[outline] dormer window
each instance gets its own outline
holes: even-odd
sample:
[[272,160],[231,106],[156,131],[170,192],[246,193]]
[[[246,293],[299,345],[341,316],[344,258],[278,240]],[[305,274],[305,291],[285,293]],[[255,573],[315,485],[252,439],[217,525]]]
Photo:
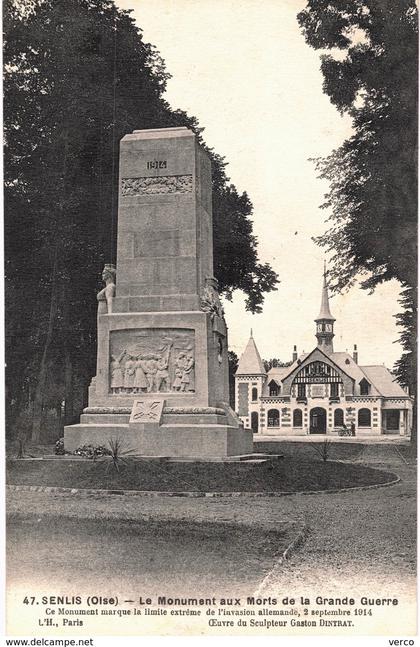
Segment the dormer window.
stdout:
[[278,385],[276,381],[272,380],[269,383],[269,395],[272,396],[278,396],[280,392],[280,386]]
[[364,378],[363,378],[360,383],[360,395],[369,395],[371,386],[369,382]]

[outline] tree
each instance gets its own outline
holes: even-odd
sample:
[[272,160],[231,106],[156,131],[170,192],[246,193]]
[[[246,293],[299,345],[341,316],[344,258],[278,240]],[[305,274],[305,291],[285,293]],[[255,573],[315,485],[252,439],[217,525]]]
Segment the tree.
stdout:
[[268,372],[271,368],[275,368],[280,366],[281,362],[278,358],[271,358],[268,360],[263,359],[263,364],[266,372]]
[[406,309],[405,315],[397,317],[407,352],[397,365],[398,378],[404,384],[414,385],[412,368],[415,350],[413,326],[417,307],[415,292],[417,277],[417,129],[418,28],[416,4],[413,0],[308,0],[306,7],[297,17],[308,44],[316,49],[334,51],[340,55],[322,54],[321,67],[324,78],[323,90],[340,112],[352,116],[353,135],[326,158],[315,160],[320,177],[329,181],[330,190],[322,207],[330,210],[330,229],[314,240],[332,254],[329,276],[331,288],[339,291],[347,288],[361,278],[361,288],[372,290],[382,282],[396,278],[402,285],[402,302]]
[[[96,340],[96,293],[103,264],[115,260],[118,181],[118,141],[134,129],[187,125],[204,145],[198,121],[181,110],[173,110],[163,98],[168,75],[162,60],[152,45],[145,43],[129,12],[118,9],[111,0],[7,0],[4,4],[4,52],[5,210],[6,356],[7,413],[9,426],[24,408],[32,413],[32,438],[38,441],[47,409],[55,410],[59,418],[64,405],[64,422],[68,424],[79,407],[90,378],[95,372]],[[241,196],[228,183],[224,160],[210,150],[213,166],[215,205],[214,219],[216,275],[228,297],[237,286],[248,294],[248,308],[257,312],[266,293],[275,288],[277,278],[270,268],[259,263],[249,217],[253,209],[245,195]],[[217,229],[222,221],[243,232],[240,248],[230,247],[232,262],[225,277]],[[53,400],[49,395],[52,375],[55,384]]]
[[286,367],[291,366],[293,362],[291,361],[287,362],[283,362],[277,358],[271,358],[267,360],[264,359],[263,362],[266,373],[267,372],[272,368]]
[[255,314],[261,312],[264,298],[264,294],[274,289],[278,280],[277,276],[268,263],[262,264],[258,261],[257,246],[257,239],[252,233],[252,223],[250,219],[253,207],[246,193],[239,195],[234,186],[228,183],[221,160],[213,166],[213,188],[214,232],[214,267],[215,275],[219,282],[219,286],[225,297],[231,300],[234,290],[239,289],[247,294],[246,308]]
[[402,330],[398,341],[401,345],[404,351],[403,356],[395,363],[395,373],[399,381],[404,387],[408,388],[411,394],[415,394],[416,380],[416,354],[417,342],[416,337],[417,321],[416,297],[414,288],[406,288],[402,291],[399,303],[403,306],[403,311],[395,316],[398,324]]
[[323,90],[341,113],[346,112],[352,117],[354,134],[327,158],[318,160],[317,166],[322,177],[330,181],[330,191],[323,207],[331,210],[330,220],[332,227],[316,241],[334,254],[329,278],[339,290],[347,286],[360,274],[367,276],[362,286],[372,289],[381,282],[394,278],[408,285],[415,285],[416,275],[417,181],[416,155],[417,147],[417,58],[417,16],[415,0],[309,0],[306,9],[297,16],[308,44],[317,49],[337,49],[343,51],[339,59],[325,54],[320,58],[324,81]]

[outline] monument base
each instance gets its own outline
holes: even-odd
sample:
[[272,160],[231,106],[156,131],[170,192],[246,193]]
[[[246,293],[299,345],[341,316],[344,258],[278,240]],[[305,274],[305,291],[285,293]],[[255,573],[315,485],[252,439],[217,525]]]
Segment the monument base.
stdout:
[[118,439],[121,443],[121,450],[141,456],[154,457],[193,458],[219,458],[252,454],[253,450],[253,435],[251,430],[243,428],[238,422],[237,416],[228,405],[222,408],[209,407],[201,408],[195,407],[165,408],[162,401],[161,413],[156,421],[145,420],[137,422],[135,418],[135,407],[139,400],[134,403],[132,410],[127,408],[89,408],[84,410],[80,424],[64,427],[64,446],[67,451],[72,451],[84,445],[109,446],[109,441]]

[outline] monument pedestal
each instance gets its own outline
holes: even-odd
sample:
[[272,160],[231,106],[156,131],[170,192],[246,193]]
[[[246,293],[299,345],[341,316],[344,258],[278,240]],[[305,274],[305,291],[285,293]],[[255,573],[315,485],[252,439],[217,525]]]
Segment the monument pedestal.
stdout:
[[122,407],[118,409],[94,408],[87,408],[82,416],[80,424],[66,427],[65,446],[68,451],[72,451],[86,444],[108,446],[109,440],[118,438],[122,444],[122,450],[131,450],[134,454],[146,457],[215,458],[246,455],[252,453],[252,432],[239,426],[235,415],[231,415],[230,408],[168,407],[163,403],[162,417],[158,424],[147,422],[140,424],[130,424],[131,409]]
[[[213,274],[211,192],[211,172],[209,158],[196,142],[194,134],[185,127],[134,132],[121,141],[117,268],[106,266],[103,276],[107,286],[99,293],[97,373],[89,389],[89,405],[82,415],[80,424],[65,427],[65,449],[71,451],[84,444],[107,445],[109,440],[118,438],[126,449],[145,456],[200,457],[222,457],[252,453],[252,432],[246,430],[229,405],[227,329]],[[115,286],[115,272],[119,280]]]

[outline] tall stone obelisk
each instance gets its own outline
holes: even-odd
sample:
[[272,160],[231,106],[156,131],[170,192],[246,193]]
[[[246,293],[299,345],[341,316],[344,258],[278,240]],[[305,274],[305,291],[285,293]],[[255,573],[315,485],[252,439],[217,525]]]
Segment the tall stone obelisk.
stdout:
[[99,295],[97,372],[89,390],[89,405],[82,416],[80,424],[65,428],[65,447],[69,450],[86,443],[104,443],[107,439],[118,437],[140,454],[147,456],[214,457],[252,453],[252,433],[244,428],[229,405],[227,330],[213,274],[211,170],[209,157],[197,143],[193,132],[182,127],[176,128],[135,131],[121,140],[116,281],[114,267],[106,266],[103,277],[107,284]]

